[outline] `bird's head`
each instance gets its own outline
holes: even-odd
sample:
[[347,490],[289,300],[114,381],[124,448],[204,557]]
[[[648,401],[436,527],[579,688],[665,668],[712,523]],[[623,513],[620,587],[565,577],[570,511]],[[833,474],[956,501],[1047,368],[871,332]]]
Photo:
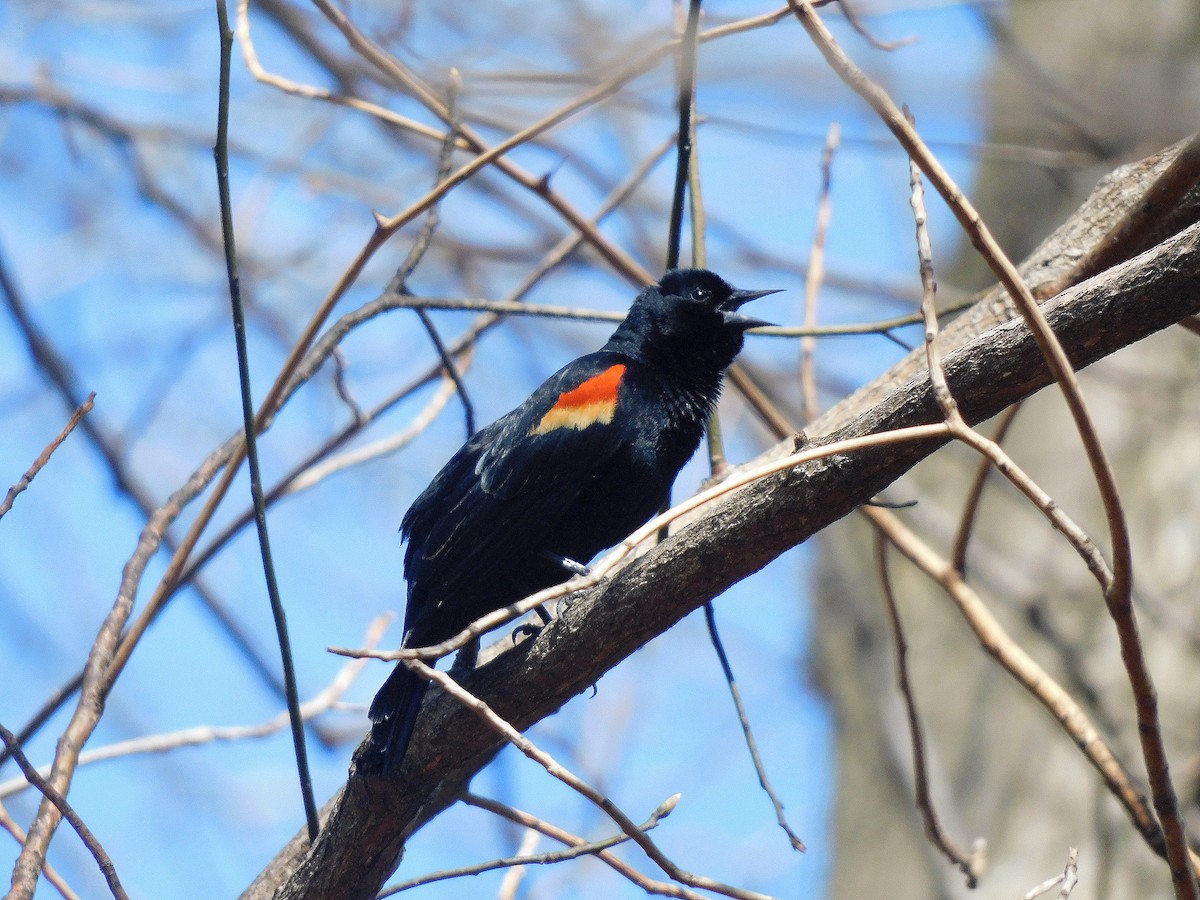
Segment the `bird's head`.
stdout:
[[744,332],[749,328],[771,324],[740,312],[740,308],[751,300],[778,292],[775,290],[740,290],[734,288],[713,272],[703,269],[674,269],[667,272],[658,283],[645,288],[636,298],[626,319],[614,335],[614,340],[635,345],[643,358],[670,369],[699,367],[719,373],[729,366],[743,346]]

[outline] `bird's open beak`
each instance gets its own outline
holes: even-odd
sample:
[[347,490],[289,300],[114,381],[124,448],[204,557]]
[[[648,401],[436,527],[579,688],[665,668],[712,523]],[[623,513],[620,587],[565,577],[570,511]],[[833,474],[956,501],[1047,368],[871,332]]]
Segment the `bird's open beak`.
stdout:
[[737,311],[744,303],[779,292],[783,289],[768,289],[766,290],[734,290],[730,297],[728,304],[732,309],[722,312],[725,324],[738,326],[744,329],[772,325],[773,323],[743,314]]

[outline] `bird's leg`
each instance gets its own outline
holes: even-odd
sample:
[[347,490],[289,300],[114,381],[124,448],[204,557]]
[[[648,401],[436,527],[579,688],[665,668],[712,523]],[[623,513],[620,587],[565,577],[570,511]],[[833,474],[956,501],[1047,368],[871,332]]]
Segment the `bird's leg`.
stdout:
[[556,563],[567,571],[574,575],[584,577],[590,574],[589,567],[570,558],[548,551],[542,551],[540,555],[544,558]]
[[[540,552],[541,557],[555,563],[571,574],[577,576],[585,577],[591,573],[589,567],[568,557],[546,550]],[[546,625],[553,621],[553,617],[544,604],[534,608],[541,620],[541,624],[526,623],[519,626],[512,632],[512,637],[515,643],[518,636],[527,637],[536,636],[542,629]],[[560,607],[566,603],[566,598],[559,601]]]
[[464,672],[472,670],[476,667],[477,663],[480,646],[480,642],[477,637],[460,648],[456,655],[451,667],[451,672]]

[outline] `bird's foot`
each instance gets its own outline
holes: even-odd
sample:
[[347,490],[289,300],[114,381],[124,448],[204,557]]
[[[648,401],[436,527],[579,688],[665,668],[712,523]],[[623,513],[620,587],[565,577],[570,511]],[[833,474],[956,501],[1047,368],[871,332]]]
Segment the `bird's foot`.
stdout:
[[543,629],[547,625],[553,620],[553,616],[543,603],[534,609],[541,621],[541,623],[526,622],[514,628],[511,638],[515,645],[518,641],[518,636],[525,638],[532,638],[537,636]]

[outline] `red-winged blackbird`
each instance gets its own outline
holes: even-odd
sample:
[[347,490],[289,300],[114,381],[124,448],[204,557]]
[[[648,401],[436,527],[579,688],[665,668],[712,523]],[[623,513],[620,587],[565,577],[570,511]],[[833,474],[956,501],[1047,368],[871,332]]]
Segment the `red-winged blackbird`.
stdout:
[[[735,290],[710,270],[673,270],[637,296],[627,316],[600,350],[571,361],[539,387],[525,402],[467,440],[404,515],[401,530],[408,543],[404,561],[408,592],[403,647],[421,647],[444,641],[486,614],[567,579],[569,562],[586,563],[643,524],[663,506],[676,475],[698,446],[726,370],[742,347],[745,329],[766,323],[737,311],[744,302],[775,292]],[[398,767],[406,751],[428,683],[399,663],[375,697],[370,709],[372,739],[358,763],[359,771],[389,771]]]

